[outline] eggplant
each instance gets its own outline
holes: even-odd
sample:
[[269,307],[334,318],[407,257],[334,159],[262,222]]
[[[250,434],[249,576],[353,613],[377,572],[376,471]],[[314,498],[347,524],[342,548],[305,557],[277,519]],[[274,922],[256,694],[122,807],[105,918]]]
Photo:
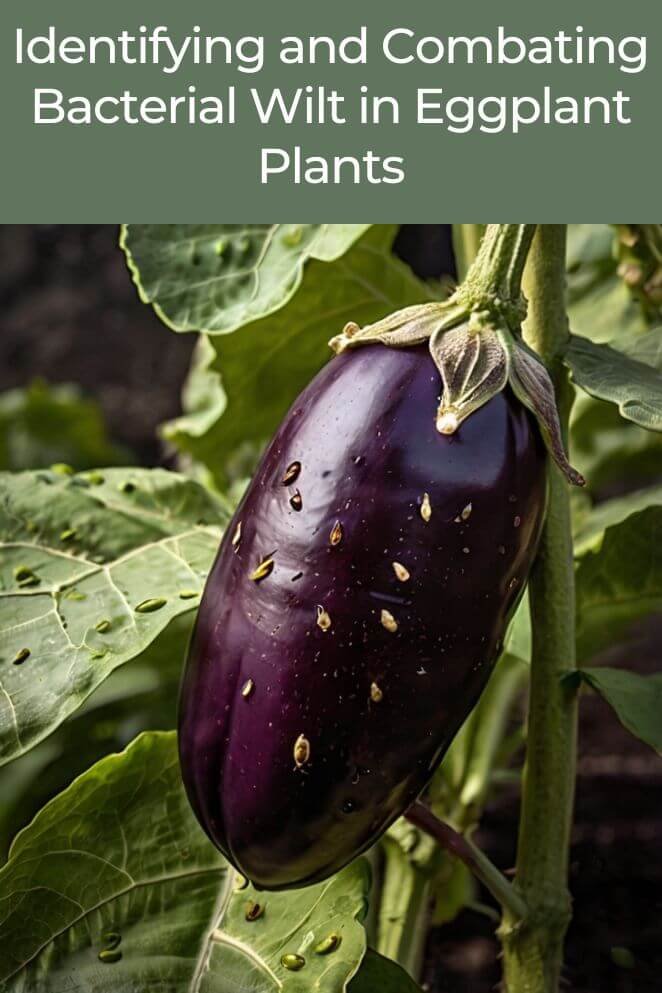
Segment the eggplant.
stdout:
[[179,747],[183,778],[191,804],[209,838],[241,873],[262,889],[284,889],[322,881],[369,847],[423,790],[484,688],[501,649],[506,626],[522,592],[536,549],[546,502],[545,450],[534,419],[507,386],[447,436],[434,426],[441,379],[426,347],[396,349],[374,344],[335,356],[299,396],[274,437],[222,541],[202,599],[182,685],[179,719]]

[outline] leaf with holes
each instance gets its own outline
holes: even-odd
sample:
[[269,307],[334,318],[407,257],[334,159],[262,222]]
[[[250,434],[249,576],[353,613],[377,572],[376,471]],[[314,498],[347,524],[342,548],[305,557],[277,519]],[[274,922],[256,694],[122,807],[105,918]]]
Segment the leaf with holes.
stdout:
[[[0,871],[0,987],[4,993],[57,993],[74,988],[111,993],[158,989],[159,993],[241,993],[250,987],[253,993],[283,993],[313,986],[322,993],[340,993],[357,970],[367,948],[363,920],[369,884],[368,864],[362,859],[325,883],[299,891],[259,894],[237,877],[196,824],[181,786],[174,733],[141,734],[122,754],[105,757],[44,808],[14,842],[7,865]],[[412,985],[390,986],[407,992]]]
[[47,736],[99,686],[115,668],[140,655],[168,626],[176,616],[195,609],[228,515],[227,507],[197,483],[165,470],[115,469],[71,475],[62,466],[55,470],[0,475],[0,763],[16,757]]
[[373,228],[340,259],[330,264],[311,261],[296,295],[280,311],[245,326],[240,333],[211,339],[200,347],[187,387],[187,415],[163,426],[165,438],[209,468],[217,482],[225,487],[228,477],[228,459],[256,452],[274,432],[295,397],[331,355],[327,341],[351,320],[363,325],[416,300],[429,300],[433,292],[391,254],[390,245],[396,228],[383,226]]
[[329,262],[341,257],[369,226],[356,224],[339,224],[159,225],[124,225],[121,236],[121,244],[142,300],[153,305],[160,318],[174,331],[203,331],[214,334],[225,334],[276,311],[292,297],[302,280],[305,266],[309,260]]

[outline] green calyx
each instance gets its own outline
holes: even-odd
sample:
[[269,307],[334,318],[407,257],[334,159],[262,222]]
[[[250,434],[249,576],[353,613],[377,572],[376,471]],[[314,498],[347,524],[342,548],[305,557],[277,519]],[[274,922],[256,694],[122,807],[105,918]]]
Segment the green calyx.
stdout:
[[563,443],[553,384],[545,367],[536,354],[522,340],[521,323],[526,315],[526,303],[520,292],[522,272],[535,225],[489,225],[478,254],[464,282],[448,300],[408,307],[364,328],[350,322],[329,344],[336,353],[367,344],[379,343],[396,348],[410,347],[427,342],[433,360],[440,374],[442,385],[439,407],[435,413],[436,428],[441,434],[452,435],[464,420],[509,385],[518,398],[535,416],[550,455],[569,481],[576,485],[584,485],[583,477],[569,464]]

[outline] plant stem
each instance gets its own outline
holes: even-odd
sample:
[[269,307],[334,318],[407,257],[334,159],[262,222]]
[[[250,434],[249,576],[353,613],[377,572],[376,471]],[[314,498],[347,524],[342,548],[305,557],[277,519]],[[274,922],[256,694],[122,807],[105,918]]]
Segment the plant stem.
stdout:
[[428,931],[432,878],[431,873],[413,863],[405,854],[397,843],[386,836],[384,840],[385,862],[379,912],[379,921],[377,949],[381,954],[397,962],[418,982],[420,976]]
[[[561,682],[561,674],[575,667],[575,610],[573,557],[568,486],[556,466],[549,464],[549,505],[539,551],[529,581],[532,630],[532,654],[526,766],[524,773],[515,887],[528,906],[527,920],[519,923],[507,910],[499,933],[503,944],[505,989],[510,993],[557,993],[561,971],[564,938],[572,911],[567,884],[568,854],[575,783],[577,706],[576,692]],[[565,307],[565,225],[540,225],[534,240],[523,283],[529,300],[529,317],[524,328],[525,340],[540,354],[554,382],[563,431],[566,435],[572,391],[562,364],[562,353],[569,333]]]
[[462,297],[467,298],[474,304],[479,304],[481,297],[485,297],[486,306],[488,299],[498,297],[504,303],[519,305],[521,297],[520,286],[528,252],[536,229],[536,225],[515,224],[489,224],[487,228],[474,261],[459,292]]
[[520,920],[525,917],[527,910],[525,903],[505,877],[477,847],[467,838],[457,832],[449,825],[437,818],[426,806],[416,801],[408,810],[405,815],[410,822],[431,836],[443,848],[465,863],[470,870],[486,887],[503,907],[507,907],[514,918]]

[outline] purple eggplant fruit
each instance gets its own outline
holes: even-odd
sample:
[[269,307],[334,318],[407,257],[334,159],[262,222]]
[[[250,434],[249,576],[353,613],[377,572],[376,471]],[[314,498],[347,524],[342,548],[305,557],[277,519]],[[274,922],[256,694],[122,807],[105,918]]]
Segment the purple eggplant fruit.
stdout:
[[297,399],[271,443],[224,538],[206,586],[187,663],[180,702],[179,743],[183,777],[192,806],[207,834],[238,870],[263,889],[289,888],[321,881],[366,849],[421,793],[483,689],[499,653],[508,620],[522,592],[536,548],[545,504],[545,452],[535,421],[507,387],[446,437],[434,426],[441,385],[438,372],[425,346],[396,350],[375,343],[333,358]]

